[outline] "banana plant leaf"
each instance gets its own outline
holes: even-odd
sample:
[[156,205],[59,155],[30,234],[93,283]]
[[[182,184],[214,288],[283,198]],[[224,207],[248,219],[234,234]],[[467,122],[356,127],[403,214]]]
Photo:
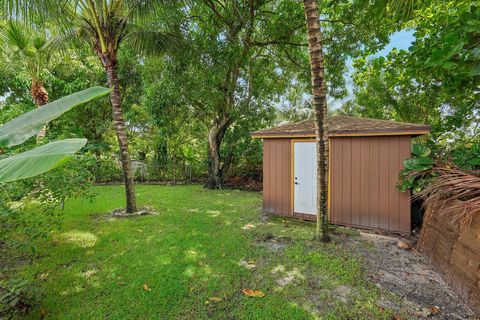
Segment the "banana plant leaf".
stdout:
[[0,147],[2,148],[15,146],[21,144],[34,135],[44,126],[49,122],[60,116],[74,107],[107,94],[111,91],[105,87],[96,86],[61,98],[53,102],[47,104],[41,107],[26,113],[8,122],[1,127],[0,128]]
[[66,139],[49,143],[24,152],[0,160],[0,183],[3,183],[28,178],[44,173],[60,165],[61,164],[84,146],[88,140],[85,139]]
[[430,158],[422,156],[420,157],[416,157],[408,159],[403,162],[405,168],[410,171],[424,171],[429,170],[433,167],[434,161]]
[[411,150],[414,155],[422,157],[427,157],[430,155],[431,151],[429,148],[423,145],[419,144],[413,144]]

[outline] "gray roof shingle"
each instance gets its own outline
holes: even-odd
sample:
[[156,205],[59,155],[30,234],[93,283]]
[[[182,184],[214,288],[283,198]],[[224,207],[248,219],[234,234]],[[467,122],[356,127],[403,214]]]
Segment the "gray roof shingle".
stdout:
[[[332,116],[327,119],[327,128],[330,136],[341,135],[347,136],[350,135],[372,135],[393,134],[398,133],[404,135],[409,135],[416,136],[429,133],[430,126],[420,124],[406,123],[387,120],[373,119],[340,115],[342,116]],[[295,123],[291,123],[268,129],[256,131],[251,133],[252,138],[277,137],[300,137],[315,135],[314,119],[310,119]]]

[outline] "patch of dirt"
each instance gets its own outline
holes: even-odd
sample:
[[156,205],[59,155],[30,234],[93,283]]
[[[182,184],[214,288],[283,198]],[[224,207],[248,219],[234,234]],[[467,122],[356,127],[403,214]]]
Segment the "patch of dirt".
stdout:
[[224,187],[228,188],[241,190],[248,191],[261,191],[262,189],[262,179],[261,175],[257,176],[241,176],[227,177],[224,182]]
[[291,239],[286,237],[278,237],[271,234],[268,234],[259,239],[260,245],[264,246],[271,251],[275,252],[277,251],[281,251],[291,243]]
[[276,283],[281,287],[283,287],[289,284],[290,284],[296,280],[301,280],[305,279],[305,277],[296,267],[289,271],[282,265],[279,265],[272,269],[271,273],[276,276],[280,276],[281,277],[276,279]]
[[114,209],[112,213],[112,216],[118,218],[127,218],[141,216],[150,215],[154,215],[158,214],[153,207],[145,206],[144,207],[140,207],[136,212],[132,213],[126,213],[125,209],[124,208]]
[[404,244],[413,244],[411,239],[360,232],[360,236],[347,238],[347,245],[352,247],[354,251],[364,256],[366,270],[368,270],[368,277],[383,291],[387,291],[399,298],[400,304],[385,296],[378,301],[379,305],[397,312],[405,312],[416,318],[443,319],[447,320],[460,319],[476,319],[475,315],[468,307],[448,286],[437,272],[428,263],[424,257],[412,247]]
[[144,206],[139,208],[138,208],[137,212],[133,213],[126,213],[125,209],[123,208],[119,208],[115,209],[110,213],[100,213],[90,215],[95,219],[102,220],[112,220],[118,218],[133,218],[150,215],[156,215],[159,213],[152,207],[148,206]]
[[352,289],[350,287],[343,285],[341,285],[339,286],[333,290],[332,294],[338,299],[343,302],[346,303],[350,301],[350,297],[352,293]]

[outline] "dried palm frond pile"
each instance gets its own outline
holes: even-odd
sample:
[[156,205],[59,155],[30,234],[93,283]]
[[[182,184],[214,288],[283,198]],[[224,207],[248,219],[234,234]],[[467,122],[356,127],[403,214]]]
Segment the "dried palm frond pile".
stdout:
[[462,229],[469,227],[475,214],[480,214],[480,171],[465,171],[443,167],[435,167],[430,171],[431,175],[436,177],[420,192],[416,196],[423,198],[425,202],[424,206],[431,206],[437,208],[439,214],[445,215],[450,218],[452,222],[459,224]]

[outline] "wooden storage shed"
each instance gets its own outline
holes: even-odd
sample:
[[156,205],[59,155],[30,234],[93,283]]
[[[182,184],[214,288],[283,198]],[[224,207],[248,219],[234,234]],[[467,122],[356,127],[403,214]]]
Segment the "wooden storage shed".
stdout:
[[[410,193],[398,191],[396,187],[403,160],[410,157],[411,138],[429,133],[430,126],[347,116],[333,116],[328,118],[329,148],[329,221],[335,224],[403,233],[409,233],[411,228]],[[314,124],[312,119],[301,122],[283,125],[270,129],[253,132],[251,137],[263,140],[263,209],[265,213],[316,220],[316,150]]]

